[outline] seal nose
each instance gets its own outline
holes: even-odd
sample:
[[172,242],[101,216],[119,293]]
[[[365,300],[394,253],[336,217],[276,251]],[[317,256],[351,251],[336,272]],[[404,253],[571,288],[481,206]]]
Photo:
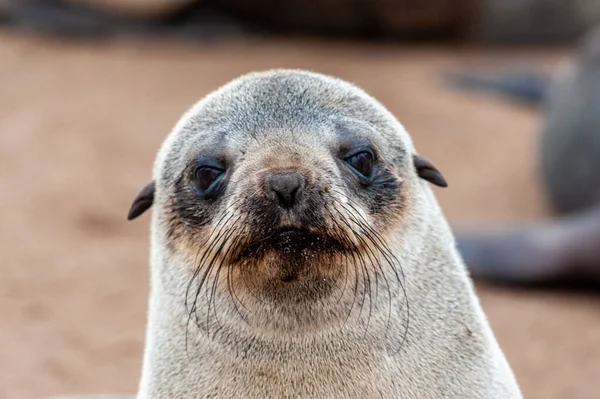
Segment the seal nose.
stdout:
[[300,173],[296,171],[286,171],[284,172],[280,172],[269,175],[267,179],[267,185],[271,192],[274,193],[280,206],[285,209],[290,209],[296,204],[304,182],[304,176]]

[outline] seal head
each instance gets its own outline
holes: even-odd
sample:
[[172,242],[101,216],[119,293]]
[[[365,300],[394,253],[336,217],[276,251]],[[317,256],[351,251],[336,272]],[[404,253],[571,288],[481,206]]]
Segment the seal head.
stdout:
[[[389,236],[400,238],[403,213],[407,212],[411,182],[419,176],[439,186],[447,186],[443,176],[431,163],[414,153],[409,137],[385,109],[348,83],[308,72],[278,71],[249,75],[227,85],[195,106],[180,122],[158,156],[155,173],[156,179],[143,189],[133,203],[128,218],[138,217],[156,201],[161,203],[156,218],[168,251],[189,267],[185,272],[193,282],[188,288],[189,310],[198,311],[198,300],[203,296],[211,301],[222,292],[228,292],[232,304],[245,320],[253,319],[260,308],[287,314],[283,318],[258,317],[272,327],[279,319],[323,326],[317,315],[323,315],[330,321],[349,316],[340,309],[352,310],[343,300],[345,291],[352,292],[352,301],[374,296],[375,284],[383,285],[382,275],[400,281],[400,265],[390,248]],[[323,310],[323,300],[331,312],[317,311],[316,306]]]

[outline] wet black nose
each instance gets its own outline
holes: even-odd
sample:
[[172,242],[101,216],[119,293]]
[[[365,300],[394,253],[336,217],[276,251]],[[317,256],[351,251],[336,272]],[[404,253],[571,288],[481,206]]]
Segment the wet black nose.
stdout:
[[280,172],[272,174],[266,178],[268,187],[275,196],[280,206],[285,209],[289,209],[297,204],[304,182],[304,178],[301,173],[294,171],[288,171],[284,172]]

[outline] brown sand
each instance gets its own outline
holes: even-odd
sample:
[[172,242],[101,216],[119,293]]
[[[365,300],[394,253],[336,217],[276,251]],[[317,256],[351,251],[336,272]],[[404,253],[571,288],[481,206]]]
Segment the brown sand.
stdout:
[[[321,44],[278,43],[216,46],[150,45],[129,44],[97,45],[71,44],[0,36],[0,205],[2,209],[0,228],[0,397],[10,399],[33,398],[72,393],[134,392],[139,379],[148,287],[148,216],[129,224],[124,220],[132,198],[150,177],[152,160],[161,142],[180,114],[201,96],[242,72],[273,67],[294,67],[314,69],[355,81],[382,100],[412,132],[420,152],[438,165],[450,183],[450,189],[437,190],[441,204],[452,224],[465,226],[544,218],[546,208],[533,170],[537,121],[535,112],[481,96],[470,96],[445,90],[439,85],[439,69],[463,62],[522,60],[525,53],[513,54]],[[598,297],[570,294],[522,292],[479,286],[482,302],[528,398],[600,398],[600,305]],[[558,60],[557,54],[530,54],[526,61],[551,66]]]

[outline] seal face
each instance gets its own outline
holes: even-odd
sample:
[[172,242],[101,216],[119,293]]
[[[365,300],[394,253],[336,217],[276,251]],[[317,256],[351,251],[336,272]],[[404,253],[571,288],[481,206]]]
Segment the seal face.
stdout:
[[[218,107],[222,115],[205,115],[199,111],[192,125],[206,138],[195,138],[186,149],[169,154],[170,163],[180,163],[180,170],[165,171],[161,185],[169,200],[162,208],[170,249],[191,261],[200,254],[198,261],[190,264],[197,269],[200,285],[212,291],[214,286],[226,287],[244,318],[250,318],[242,309],[258,307],[254,299],[308,322],[303,316],[314,306],[331,306],[330,297],[339,298],[346,285],[354,283],[355,294],[362,297],[370,289],[368,280],[376,280],[378,271],[365,266],[375,263],[381,268],[398,266],[380,259],[381,252],[394,257],[385,247],[385,225],[398,218],[406,205],[398,167],[384,150],[386,142],[340,118],[339,108],[328,113],[321,111],[328,105],[310,91],[310,82],[293,75],[266,78],[253,88],[244,87],[246,105],[232,103]],[[229,121],[228,126],[219,126],[214,117]],[[288,115],[304,115],[300,120]],[[278,90],[268,91],[271,84]],[[210,143],[216,135],[219,142]]]
[[[383,108],[348,83],[308,72],[281,71],[277,73],[253,74],[229,84],[194,107],[177,126],[157,161],[157,180],[140,194],[129,218],[136,217],[152,204],[145,193],[156,191],[160,205],[157,217],[163,230],[166,248],[189,266],[188,306],[192,314],[207,306],[197,304],[203,297],[208,299],[208,313],[215,297],[227,291],[236,310],[247,320],[265,307],[293,324],[314,324],[321,326],[342,321],[367,300],[373,302],[374,290],[390,290],[393,284],[400,285],[400,264],[389,247],[389,236],[401,235],[400,218],[410,205],[407,198],[406,171],[413,172],[413,163],[423,177],[439,185],[446,185],[440,173],[422,157],[414,158],[397,132],[401,127],[387,116]],[[314,314],[327,315],[326,324]],[[258,317],[263,322],[272,318]]]

